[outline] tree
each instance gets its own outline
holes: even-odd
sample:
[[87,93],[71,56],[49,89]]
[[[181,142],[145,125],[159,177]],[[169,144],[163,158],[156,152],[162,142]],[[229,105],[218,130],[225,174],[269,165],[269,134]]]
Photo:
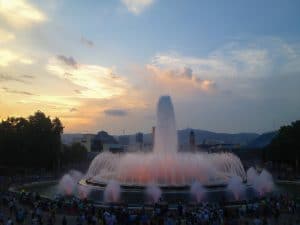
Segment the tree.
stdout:
[[53,147],[55,150],[55,158],[53,166],[57,168],[59,168],[60,164],[61,164],[60,160],[61,150],[62,152],[61,136],[63,132],[64,127],[63,126],[60,120],[56,116],[56,118],[52,120],[52,124],[53,140]]
[[1,165],[10,166],[29,168],[39,168],[54,169],[58,165],[61,149],[61,135],[63,132],[63,126],[60,120],[56,118],[51,121],[50,117],[45,115],[42,111],[37,111],[27,119],[20,117],[9,117],[0,123],[0,150],[1,156],[0,161]]
[[82,144],[78,143],[74,143],[70,146],[66,145],[63,145],[62,157],[61,157],[64,164],[68,164],[79,163],[86,160],[87,158],[87,150]]
[[274,161],[285,162],[286,162],[297,167],[298,167],[300,156],[299,152],[300,150],[300,120],[293,122],[289,125],[281,127],[278,133],[267,147],[265,150],[266,159]]

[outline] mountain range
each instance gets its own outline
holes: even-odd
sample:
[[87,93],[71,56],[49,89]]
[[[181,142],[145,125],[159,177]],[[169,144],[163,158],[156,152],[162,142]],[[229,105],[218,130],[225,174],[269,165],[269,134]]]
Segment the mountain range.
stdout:
[[[200,144],[204,142],[210,142],[230,144],[237,144],[244,148],[260,148],[264,147],[270,143],[277,133],[277,131],[274,131],[261,134],[253,133],[222,133],[207,131],[208,130],[193,129],[187,128],[189,129],[178,130],[178,141],[180,145],[185,145],[189,143],[189,136],[191,131],[194,130],[196,144]],[[80,133],[74,133],[72,134],[62,134],[62,140],[64,144],[70,144],[74,140],[79,138],[84,135]],[[129,140],[129,143],[135,143],[135,134],[128,134],[130,135],[125,135],[113,136],[118,140],[125,137]],[[143,140],[145,144],[152,144],[152,133],[144,133],[143,136]]]
[[260,135],[256,138],[248,143],[246,146],[246,148],[250,148],[253,149],[258,148],[262,148],[268,145],[276,135],[277,135],[278,131],[273,131],[271,132],[267,132]]

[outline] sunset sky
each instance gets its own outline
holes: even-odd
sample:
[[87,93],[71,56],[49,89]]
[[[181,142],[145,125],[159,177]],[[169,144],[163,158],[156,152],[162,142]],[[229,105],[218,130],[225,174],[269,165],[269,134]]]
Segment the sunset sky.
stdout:
[[155,123],[156,103],[160,95],[169,95],[173,98],[178,129],[190,127],[225,132],[263,132],[273,130],[300,118],[300,0],[253,0],[249,1],[235,0],[92,0],[85,1],[67,0],[0,0],[0,118],[4,120],[8,116],[28,116],[39,109],[52,117],[59,116],[65,127],[65,132],[95,132],[99,130],[106,130],[113,134],[131,133],[139,131],[150,132]]

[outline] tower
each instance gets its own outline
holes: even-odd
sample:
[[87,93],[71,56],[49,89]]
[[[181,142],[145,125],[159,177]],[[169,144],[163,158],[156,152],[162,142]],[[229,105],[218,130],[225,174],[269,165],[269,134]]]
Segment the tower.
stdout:
[[153,126],[152,129],[152,144],[154,147],[155,137],[155,126]]
[[194,152],[196,151],[195,140],[195,134],[193,130],[190,131],[189,140],[190,150]]
[[139,148],[139,150],[142,150],[143,144],[143,133],[139,132],[137,133],[136,134],[136,143],[138,144]]

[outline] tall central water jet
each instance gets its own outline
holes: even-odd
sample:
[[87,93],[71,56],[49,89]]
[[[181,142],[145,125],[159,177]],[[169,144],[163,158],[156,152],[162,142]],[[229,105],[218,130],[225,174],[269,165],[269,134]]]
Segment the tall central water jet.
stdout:
[[157,121],[154,141],[154,149],[153,149],[155,154],[160,153],[176,153],[178,148],[177,141],[177,134],[176,127],[174,110],[172,102],[170,96],[162,96],[159,100],[157,108]]

